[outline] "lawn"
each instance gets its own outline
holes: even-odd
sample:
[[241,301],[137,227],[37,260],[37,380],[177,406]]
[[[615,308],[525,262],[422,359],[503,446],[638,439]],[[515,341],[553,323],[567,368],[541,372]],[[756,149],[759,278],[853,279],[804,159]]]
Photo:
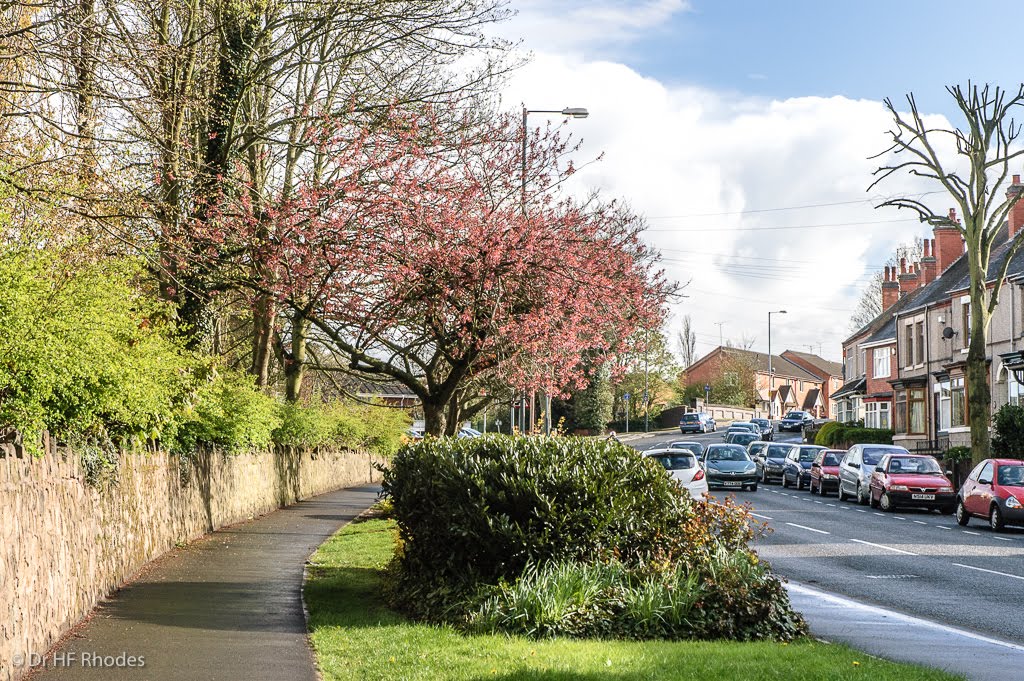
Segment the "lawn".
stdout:
[[449,628],[412,622],[387,608],[379,596],[380,569],[392,558],[395,528],[391,521],[375,520],[346,526],[314,553],[305,592],[310,618],[311,637],[325,680],[385,680],[482,679],[571,681],[708,680],[844,680],[861,678],[882,681],[951,680],[957,678],[937,671],[879,660],[845,647],[809,641],[790,644],[767,643],[559,640],[538,641],[519,637],[466,635]]

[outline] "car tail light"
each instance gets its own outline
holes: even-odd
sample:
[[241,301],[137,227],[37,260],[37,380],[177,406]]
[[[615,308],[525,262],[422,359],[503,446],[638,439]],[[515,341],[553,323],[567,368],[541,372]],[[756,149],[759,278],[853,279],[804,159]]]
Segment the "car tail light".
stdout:
[[705,475],[705,473],[703,469],[698,468],[697,472],[695,474],[692,479],[692,481],[698,481],[704,479]]

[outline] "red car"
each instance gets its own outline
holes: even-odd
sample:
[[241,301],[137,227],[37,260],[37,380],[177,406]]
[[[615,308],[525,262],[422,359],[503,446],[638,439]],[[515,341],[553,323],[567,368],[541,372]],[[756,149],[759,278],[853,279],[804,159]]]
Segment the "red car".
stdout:
[[979,464],[970,474],[958,494],[956,510],[957,521],[962,526],[966,526],[972,516],[987,519],[992,529],[996,531],[1002,530],[1005,525],[1024,525],[1024,461],[1009,459],[988,459]]
[[819,452],[811,466],[809,488],[811,494],[819,494],[825,497],[830,491],[838,490],[839,465],[845,450],[828,449]]
[[900,506],[938,509],[944,514],[952,514],[957,505],[957,496],[950,480],[943,472],[933,456],[900,454],[883,455],[869,481],[869,498],[871,506],[890,512]]

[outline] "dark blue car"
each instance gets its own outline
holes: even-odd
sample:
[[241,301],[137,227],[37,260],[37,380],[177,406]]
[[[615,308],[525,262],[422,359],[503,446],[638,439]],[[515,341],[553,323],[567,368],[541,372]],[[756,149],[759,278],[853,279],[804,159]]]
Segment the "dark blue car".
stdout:
[[792,410],[779,422],[779,431],[800,431],[806,426],[813,425],[814,421],[814,417],[809,412],[798,410]]
[[820,451],[827,448],[813,445],[797,445],[792,448],[785,460],[782,482],[783,486],[788,488],[792,485],[799,489],[803,489],[805,485],[809,487],[811,466]]

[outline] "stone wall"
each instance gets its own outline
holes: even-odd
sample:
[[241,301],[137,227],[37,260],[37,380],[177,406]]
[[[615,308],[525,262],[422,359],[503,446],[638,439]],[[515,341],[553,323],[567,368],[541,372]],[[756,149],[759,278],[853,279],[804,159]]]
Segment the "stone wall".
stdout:
[[279,450],[238,455],[204,452],[191,460],[160,452],[122,452],[114,470],[101,483],[87,484],[79,455],[61,448],[52,449],[36,459],[12,445],[0,444],[0,681],[13,681],[21,672],[10,665],[15,654],[44,653],[69,629],[86,616],[99,600],[126,581],[144,564],[182,543],[221,527],[273,511],[279,507],[334,489],[380,481],[380,473],[373,468],[374,457],[365,453]]

